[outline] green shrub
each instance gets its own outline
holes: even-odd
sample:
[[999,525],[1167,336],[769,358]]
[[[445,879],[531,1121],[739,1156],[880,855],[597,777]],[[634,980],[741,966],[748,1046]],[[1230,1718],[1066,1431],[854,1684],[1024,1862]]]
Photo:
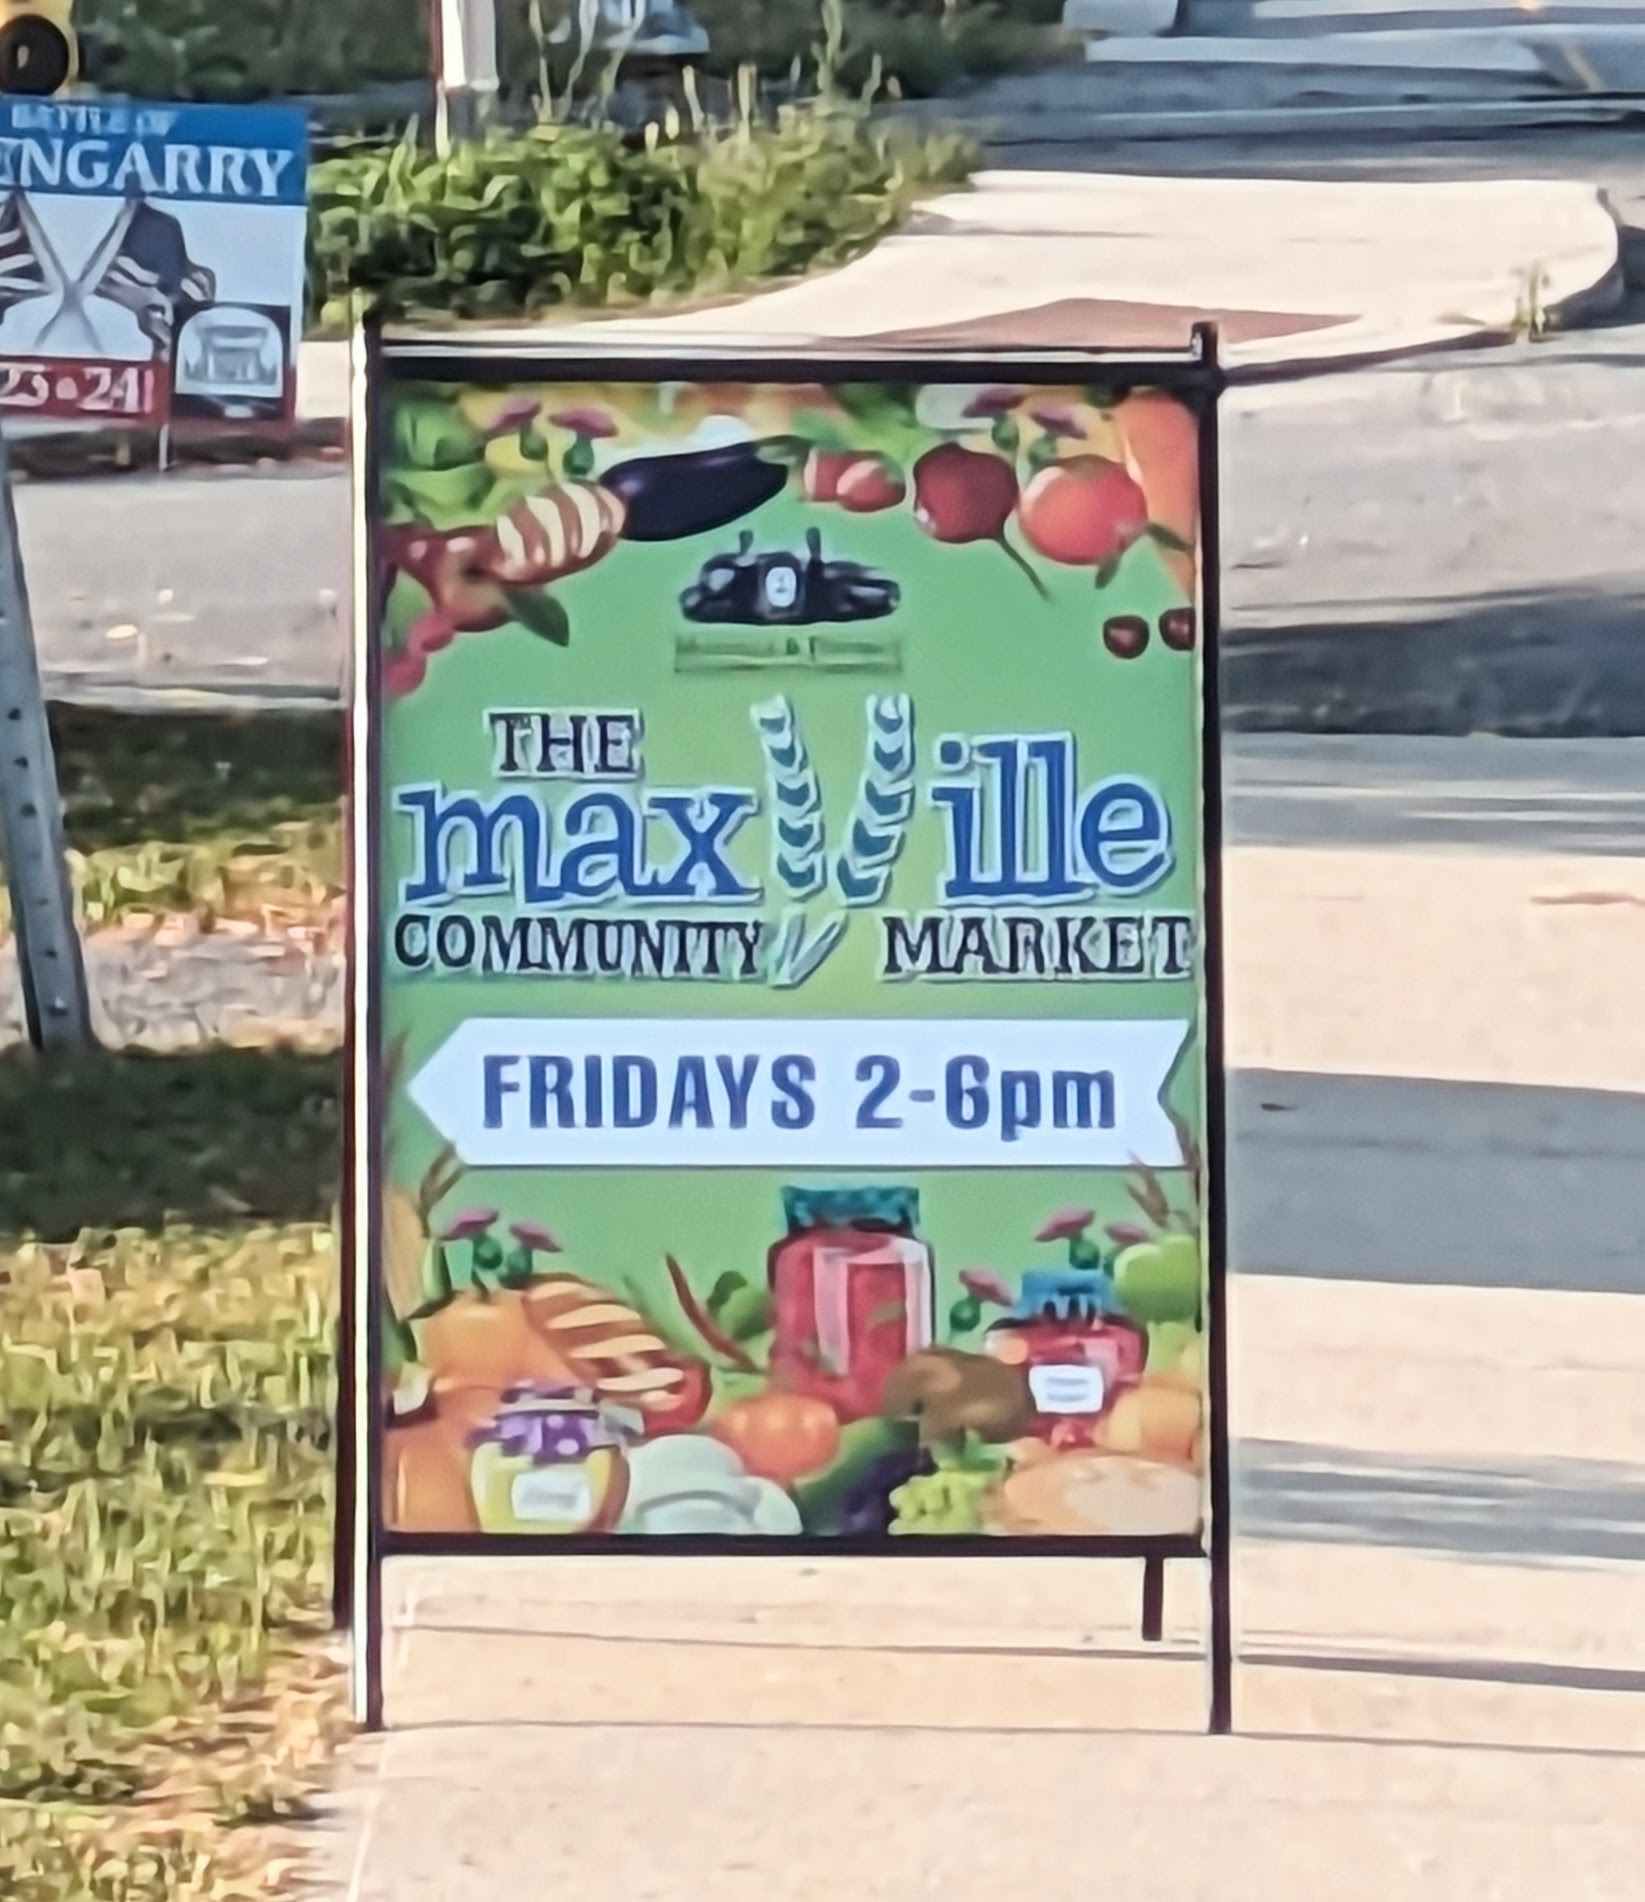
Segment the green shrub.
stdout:
[[[1062,0],[1039,0],[1027,11],[1015,0],[999,6],[988,0],[964,0],[946,6],[939,0],[845,0],[839,9],[836,76],[841,86],[856,92],[878,75],[910,96],[931,97],[967,81],[1020,69],[1044,59],[1056,43],[1045,28],[1060,21]],[[809,69],[825,27],[825,10],[801,0],[690,0],[694,11],[710,33],[711,45],[705,64],[710,72],[729,73],[745,62],[770,80],[790,73],[796,60]]]
[[773,126],[706,131],[692,140],[631,142],[612,129],[547,125],[435,157],[412,143],[362,150],[323,162],[314,171],[310,228],[310,293],[322,323],[346,322],[351,291],[363,292],[385,316],[427,313],[473,317],[526,316],[563,303],[614,305],[713,291],[844,262],[896,224],[921,192],[968,177],[974,156],[962,140],[875,130],[856,113],[824,108],[784,108]]
[[[375,82],[411,82],[428,76],[427,5],[421,0],[107,0],[79,0],[78,21],[100,50],[96,80],[105,87],[151,98],[241,100],[295,93],[341,93]],[[878,55],[885,75],[912,95],[925,96],[969,79],[1018,68],[1045,56],[1063,0],[845,0],[839,80],[853,89],[867,83]],[[712,39],[704,70],[723,79],[750,63],[768,80],[787,76],[796,60],[808,71],[824,25],[819,0],[690,0]],[[497,0],[498,61],[505,92],[520,101],[535,91],[539,59],[530,0]],[[549,28],[573,10],[572,0],[540,0],[538,16]],[[565,81],[566,55],[554,49],[548,59],[558,85]]]
[[343,92],[370,82],[411,80],[426,76],[430,67],[423,0],[227,0],[78,0],[77,21],[99,49],[96,79],[105,88],[163,100],[246,100],[280,94]]

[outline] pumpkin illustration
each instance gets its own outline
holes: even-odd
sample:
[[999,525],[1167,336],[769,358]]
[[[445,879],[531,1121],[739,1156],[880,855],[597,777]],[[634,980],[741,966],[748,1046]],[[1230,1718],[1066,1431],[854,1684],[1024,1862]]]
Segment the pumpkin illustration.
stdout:
[[385,1441],[386,1480],[385,1513],[388,1523],[400,1530],[434,1532],[478,1530],[478,1523],[470,1486],[470,1455],[465,1443],[463,1423],[438,1413],[407,1426],[390,1428]]
[[483,1293],[472,1289],[461,1291],[421,1324],[421,1356],[439,1384],[498,1389],[526,1380],[566,1381],[572,1377],[565,1363],[530,1323],[523,1294],[510,1290]]

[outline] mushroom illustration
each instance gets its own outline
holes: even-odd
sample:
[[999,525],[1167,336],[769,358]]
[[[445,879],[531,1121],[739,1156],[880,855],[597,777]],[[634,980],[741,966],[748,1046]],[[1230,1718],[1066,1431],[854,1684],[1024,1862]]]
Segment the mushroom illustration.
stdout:
[[1046,404],[1035,407],[1029,412],[1031,419],[1042,432],[1030,448],[1028,459],[1031,471],[1035,472],[1056,459],[1058,443],[1084,440],[1085,431],[1076,412],[1066,405]]
[[503,1279],[510,1286],[523,1285],[531,1280],[535,1271],[535,1257],[537,1253],[552,1254],[561,1252],[561,1245],[556,1236],[543,1224],[526,1221],[509,1224],[509,1232],[517,1244],[509,1253],[504,1264]]
[[487,445],[502,445],[510,437],[515,439],[511,448],[488,451],[487,460],[500,472],[518,475],[539,469],[548,456],[548,444],[538,425],[541,403],[536,396],[518,394],[507,398],[482,432]]
[[555,426],[571,432],[575,439],[562,460],[563,473],[568,477],[583,478],[592,475],[594,464],[593,442],[616,436],[617,426],[607,413],[593,406],[580,406],[553,412],[548,419]]
[[967,404],[963,412],[965,417],[980,420],[992,419],[991,435],[995,446],[1007,455],[1014,455],[1019,444],[1019,431],[1012,414],[1023,400],[1023,391],[1009,387],[995,386],[981,391]]
[[1094,1210],[1069,1204],[1054,1211],[1033,1237],[1038,1242],[1067,1241],[1070,1267],[1088,1269],[1103,1266],[1102,1248],[1088,1238],[1087,1231],[1096,1219]]
[[1069,1205],[1055,1210],[1046,1220],[1033,1238],[1041,1243],[1062,1240],[1073,1240],[1081,1236],[1095,1219],[1095,1212],[1090,1209]]
[[1052,403],[1038,405],[1029,412],[1033,420],[1041,429],[1054,436],[1065,437],[1083,436],[1085,432],[1075,408],[1067,404]]
[[510,396],[502,405],[481,432],[487,440],[526,430],[538,413],[539,405],[537,398],[524,395]]
[[471,1246],[471,1273],[474,1286],[483,1291],[482,1274],[494,1274],[503,1262],[502,1250],[489,1232],[500,1216],[495,1208],[473,1207],[458,1212],[438,1239],[441,1244],[467,1241]]
[[959,1279],[965,1292],[952,1306],[949,1313],[950,1333],[957,1335],[971,1332],[980,1325],[985,1305],[991,1304],[1010,1309],[1015,1305],[1015,1298],[1001,1276],[991,1269],[979,1268],[961,1271]]
[[962,1284],[979,1303],[991,1304],[1009,1308],[1015,1304],[1015,1296],[1001,1276],[992,1269],[979,1268],[961,1271],[959,1278]]

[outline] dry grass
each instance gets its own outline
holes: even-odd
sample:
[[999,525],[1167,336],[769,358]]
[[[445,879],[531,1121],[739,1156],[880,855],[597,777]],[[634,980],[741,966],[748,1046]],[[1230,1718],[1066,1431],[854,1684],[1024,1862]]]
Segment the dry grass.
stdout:
[[[246,920],[268,929],[334,925],[341,912],[343,877],[341,718],[334,713],[136,714],[57,705],[51,713],[72,875],[86,930],[179,914],[203,921]],[[0,886],[0,933],[10,931],[10,898]]]
[[[113,1226],[83,1231],[75,1241],[0,1243],[0,1737],[0,1894],[27,1902],[220,1902],[297,1893],[304,1870],[300,1827],[344,1727],[341,1673],[330,1635],[335,1254],[330,1227],[291,1220],[271,1226]],[[251,1150],[283,1116],[278,1083],[242,1104],[237,1137]],[[203,1124],[225,1114],[221,1089],[191,1085],[182,1094]],[[105,1221],[120,1214],[119,1191],[104,1184]],[[220,1150],[215,1168],[233,1179],[234,1157]],[[323,1170],[306,1194],[329,1190]]]

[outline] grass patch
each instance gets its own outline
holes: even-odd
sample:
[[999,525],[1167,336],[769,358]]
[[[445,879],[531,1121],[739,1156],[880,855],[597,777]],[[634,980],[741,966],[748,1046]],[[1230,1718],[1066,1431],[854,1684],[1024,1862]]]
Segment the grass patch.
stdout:
[[[323,922],[338,915],[343,888],[345,847],[341,811],[343,725],[336,714],[138,714],[60,705],[51,710],[71,869],[84,924],[89,930],[154,915],[186,914],[207,922],[219,918],[251,920],[269,926]],[[0,928],[10,929],[9,895],[0,889]]]
[[282,1051],[213,1050],[183,1058],[103,1053],[78,1064],[44,1064],[19,1053],[0,1059],[0,1115],[11,1133],[0,1183],[0,1893],[16,1902],[232,1902],[287,1893],[302,1871],[290,1825],[305,1818],[344,1724],[342,1680],[323,1641],[330,1622],[337,1258],[327,1218],[338,1176],[338,1063]]
[[342,723],[338,714],[197,714],[131,713],[56,704],[50,714],[69,838],[85,854],[158,840],[207,844],[233,838],[266,841],[279,826],[335,821],[342,779]]
[[281,1892],[270,1881],[297,1861],[258,1827],[302,1816],[342,1725],[340,1684],[318,1641],[330,1622],[335,1261],[329,1230],[290,1227],[228,1233],[130,1231],[77,1249],[72,1275],[37,1245],[10,1251],[0,1295],[0,1891],[16,1902],[213,1902]]

